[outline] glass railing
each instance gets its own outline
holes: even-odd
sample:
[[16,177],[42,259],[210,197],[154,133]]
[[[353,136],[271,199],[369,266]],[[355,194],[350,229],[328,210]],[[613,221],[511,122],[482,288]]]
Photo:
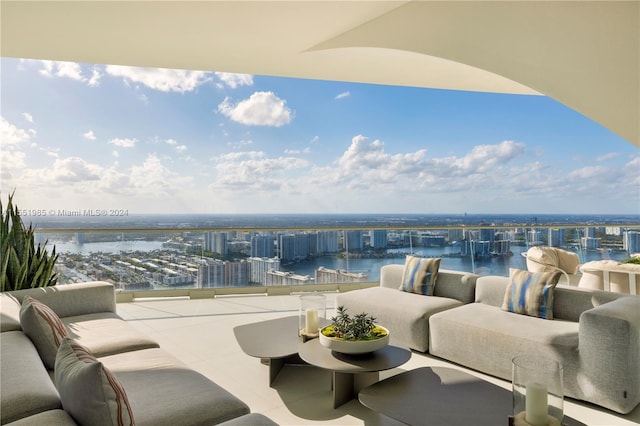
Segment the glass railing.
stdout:
[[571,225],[549,226],[418,226],[410,228],[352,226],[348,228],[327,226],[308,228],[207,228],[71,229],[37,229],[37,242],[47,243],[49,251],[54,246],[58,255],[57,270],[59,284],[99,280],[112,282],[118,290],[120,299],[161,295],[200,297],[225,294],[256,293],[278,294],[314,290],[334,290],[375,285],[379,282],[381,266],[393,263],[403,263],[405,255],[442,258],[441,269],[473,272],[480,275],[508,275],[509,268],[526,269],[526,260],[521,254],[536,245],[559,247],[577,253],[581,263],[602,259],[623,260],[640,251],[640,223],[599,226]]

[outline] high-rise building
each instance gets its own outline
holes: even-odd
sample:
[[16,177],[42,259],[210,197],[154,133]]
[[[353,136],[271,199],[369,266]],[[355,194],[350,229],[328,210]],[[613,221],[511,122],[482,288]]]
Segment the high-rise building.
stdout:
[[345,250],[352,251],[361,251],[363,248],[363,244],[362,231],[358,230],[350,230],[345,232]]
[[358,282],[365,282],[367,279],[367,275],[363,273],[352,273],[340,270],[326,268],[324,267],[320,267],[315,270],[315,282],[318,284],[331,284],[335,283]]
[[371,247],[378,249],[382,249],[387,247],[387,230],[371,230]]
[[459,241],[463,239],[463,229],[452,229],[448,230],[448,240],[451,244],[451,242]]
[[548,245],[554,247],[561,247],[565,245],[565,241],[566,231],[564,228],[549,228],[548,233]]
[[225,273],[224,262],[217,260],[208,260],[206,262],[198,266],[197,287],[201,288],[224,287]]
[[640,231],[625,231],[623,241],[623,249],[630,253],[640,253]]
[[599,248],[600,248],[601,239],[599,238],[587,237],[582,237],[581,240],[581,244],[584,249],[589,250],[595,250]]
[[262,258],[270,258],[274,257],[274,237],[271,235],[254,235],[251,240],[251,257]]
[[204,232],[204,249],[208,251],[224,255],[228,254],[227,239],[227,233],[223,232]]
[[265,275],[265,280],[264,285],[267,286],[295,285],[313,284],[313,281],[311,277],[307,275],[299,275],[292,272],[276,271],[268,271]]
[[280,261],[277,257],[267,258],[261,258],[253,257],[248,260],[251,262],[251,283],[265,283],[266,279],[266,273],[270,271],[280,271]]
[[229,262],[225,262],[225,279],[224,286],[234,287],[241,286],[245,286],[249,285],[251,274],[251,263],[245,259],[237,261]]
[[[317,236],[306,233],[296,233],[294,234],[279,234],[279,251],[280,259],[284,261],[295,261],[308,258],[312,254],[311,241],[313,241],[317,248]],[[317,249],[313,249],[313,253],[317,253]]]
[[326,253],[335,253],[339,252],[339,244],[338,231],[319,231],[317,234],[317,250],[319,254]]

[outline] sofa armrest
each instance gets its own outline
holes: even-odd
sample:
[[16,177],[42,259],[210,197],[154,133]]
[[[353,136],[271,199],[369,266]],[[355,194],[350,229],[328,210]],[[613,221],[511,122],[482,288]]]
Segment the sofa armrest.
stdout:
[[640,344],[640,297],[632,296],[621,298],[585,311],[579,317],[579,348],[583,374],[578,379],[580,386],[599,393],[598,397],[603,401],[602,405],[622,413],[630,412],[640,401]]
[[380,286],[388,288],[399,289],[400,285],[402,281],[402,277],[404,269],[404,264],[389,264],[381,267],[380,274]]
[[21,302],[27,295],[41,301],[53,309],[60,318],[102,312],[116,312],[115,290],[113,284],[98,281],[46,287],[13,291],[10,293]]

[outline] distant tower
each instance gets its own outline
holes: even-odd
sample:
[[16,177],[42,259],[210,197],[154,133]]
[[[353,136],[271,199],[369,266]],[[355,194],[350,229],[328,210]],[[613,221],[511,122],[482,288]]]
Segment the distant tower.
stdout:
[[387,230],[375,230],[371,231],[371,246],[374,248],[378,248],[382,249],[387,247]]

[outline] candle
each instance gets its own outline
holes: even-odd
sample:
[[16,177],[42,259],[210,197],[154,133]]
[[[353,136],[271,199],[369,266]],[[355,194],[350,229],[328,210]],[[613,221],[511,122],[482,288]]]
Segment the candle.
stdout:
[[536,426],[547,425],[547,414],[548,410],[547,395],[547,388],[545,384],[532,382],[526,385],[525,416],[527,423]]
[[318,321],[318,313],[317,309],[309,308],[305,312],[306,316],[305,329],[307,333],[317,333],[319,328]]

